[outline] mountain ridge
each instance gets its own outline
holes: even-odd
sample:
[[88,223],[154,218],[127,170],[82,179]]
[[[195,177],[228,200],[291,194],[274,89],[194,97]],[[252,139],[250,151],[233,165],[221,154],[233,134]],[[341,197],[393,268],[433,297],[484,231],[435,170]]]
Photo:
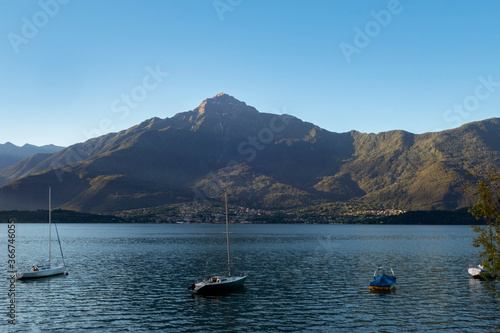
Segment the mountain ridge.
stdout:
[[292,116],[263,113],[227,94],[220,94],[204,100],[197,108],[163,119],[154,117],[126,130],[106,135],[73,145],[54,154],[33,156],[5,169],[0,170],[0,179],[3,185],[0,189],[0,209],[39,209],[45,206],[44,187],[51,184],[55,192],[54,207],[92,213],[115,213],[126,210],[159,207],[166,204],[182,206],[199,200],[208,202],[220,200],[223,190],[229,190],[234,203],[247,207],[259,207],[278,210],[342,202],[408,210],[423,209],[455,209],[468,205],[462,190],[468,180],[467,174],[475,170],[484,172],[500,166],[500,118],[495,118],[467,124],[452,130],[414,134],[400,130],[369,134],[353,131],[342,133],[331,132]]
[[22,146],[18,146],[10,142],[6,142],[5,144],[0,144],[0,169],[7,167],[16,163],[24,159],[39,153],[53,153],[63,149],[65,148],[51,144],[42,146],[37,146],[29,144],[25,144]]

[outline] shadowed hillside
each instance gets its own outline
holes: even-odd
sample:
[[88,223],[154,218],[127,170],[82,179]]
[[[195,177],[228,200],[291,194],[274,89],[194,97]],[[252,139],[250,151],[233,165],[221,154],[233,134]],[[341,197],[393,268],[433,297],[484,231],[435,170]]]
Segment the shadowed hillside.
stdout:
[[44,209],[46,186],[52,185],[54,206],[83,212],[114,213],[125,210],[158,207],[163,205],[220,200],[224,189],[228,189],[233,203],[245,207],[272,209],[287,209],[332,202],[342,202],[408,210],[454,209],[468,205],[462,189],[468,179],[467,174],[474,170],[481,172],[500,167],[500,120],[492,119],[468,124],[456,129],[436,133],[414,134],[402,131],[393,131],[376,134],[367,134],[354,131],[347,133],[333,133],[291,116],[262,113],[226,94],[219,94],[202,102],[196,109],[164,119],[153,118],[122,132],[109,134],[74,145],[53,154],[36,155],[0,171],[4,186],[0,188],[0,210]]
[[5,168],[18,162],[28,157],[38,154],[50,154],[54,153],[63,149],[65,147],[61,147],[53,145],[47,145],[39,147],[34,145],[26,144],[21,147],[15,145],[9,142],[4,144],[0,144],[0,169]]

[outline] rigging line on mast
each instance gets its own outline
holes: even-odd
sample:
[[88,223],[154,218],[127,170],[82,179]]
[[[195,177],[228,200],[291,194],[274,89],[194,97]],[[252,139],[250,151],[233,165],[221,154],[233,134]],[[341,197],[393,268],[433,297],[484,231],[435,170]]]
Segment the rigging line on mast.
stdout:
[[58,240],[60,250],[62,259],[63,260],[63,264],[65,267],[65,262],[62,248],[59,235],[58,232],[57,225],[58,224],[54,223],[55,228]]

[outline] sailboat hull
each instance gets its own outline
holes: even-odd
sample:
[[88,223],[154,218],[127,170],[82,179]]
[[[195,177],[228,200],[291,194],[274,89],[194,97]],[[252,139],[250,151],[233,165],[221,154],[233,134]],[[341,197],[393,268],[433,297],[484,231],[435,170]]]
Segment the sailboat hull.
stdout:
[[[199,283],[195,284],[192,290],[194,294],[212,295],[221,294],[229,292],[239,288],[243,287],[247,276],[243,276],[241,277],[214,277],[209,280],[206,280]],[[218,282],[210,282],[215,278],[216,278]]]
[[41,266],[43,267],[38,267],[37,271],[32,270],[24,272],[20,272],[16,273],[16,278],[17,280],[39,278],[52,276],[62,274],[66,273],[65,272],[65,267],[63,266],[58,267],[46,266]]

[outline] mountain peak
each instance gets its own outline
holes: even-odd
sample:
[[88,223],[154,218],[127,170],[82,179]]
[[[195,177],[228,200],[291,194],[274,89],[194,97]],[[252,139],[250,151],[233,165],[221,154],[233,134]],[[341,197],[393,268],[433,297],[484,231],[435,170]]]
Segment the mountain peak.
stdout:
[[10,142],[5,142],[7,143],[3,144],[3,146],[8,147],[19,147]]
[[237,103],[242,104],[246,106],[246,103],[242,102],[230,95],[225,93],[221,92],[211,98],[206,99],[205,101],[210,101],[216,103],[224,103],[228,104]]
[[223,95],[230,96],[222,92],[220,93],[219,93],[212,97],[212,98],[216,98],[219,97],[223,96],[225,96]]
[[240,113],[246,111],[250,111],[253,113],[258,113],[258,111],[254,108],[228,94],[222,92],[210,98],[205,99],[194,111],[197,111],[198,115],[200,116],[204,114],[215,114]]

